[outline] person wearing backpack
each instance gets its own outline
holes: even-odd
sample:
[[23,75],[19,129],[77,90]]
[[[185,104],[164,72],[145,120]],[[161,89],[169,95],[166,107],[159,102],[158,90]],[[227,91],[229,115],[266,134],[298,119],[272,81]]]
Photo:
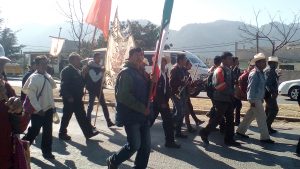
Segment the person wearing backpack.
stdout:
[[[209,74],[208,79],[207,77],[206,88],[207,96],[209,97],[212,103],[212,106],[210,110],[206,115],[208,117],[214,116],[216,113],[216,109],[213,97],[214,89],[215,91],[214,87],[212,79],[213,79],[213,73],[216,68],[219,67],[222,61],[221,57],[219,56],[215,56],[214,61],[214,65],[210,68],[208,72]],[[225,129],[225,121],[224,116],[219,124],[220,126],[220,132],[223,133],[224,133]]]
[[22,91],[26,94],[29,99],[31,104],[35,110],[31,116],[31,125],[28,129],[28,131],[22,139],[29,141],[31,145],[39,133],[41,128],[43,128],[41,147],[44,159],[53,159],[55,158],[52,152],[52,127],[53,115],[55,107],[53,96],[53,91],[56,87],[56,84],[51,76],[46,72],[48,61],[47,56],[37,56],[35,62],[37,67],[37,71],[32,74],[27,80],[23,86]]
[[110,118],[108,108],[105,101],[102,85],[103,77],[105,72],[105,68],[101,66],[104,65],[104,55],[100,53],[95,53],[93,57],[93,60],[88,62],[87,69],[87,73],[85,76],[86,88],[89,94],[89,102],[87,110],[87,117],[90,123],[91,121],[91,114],[93,110],[95,98],[97,97],[102,107],[103,113],[108,127],[110,127],[114,125]]
[[228,52],[224,52],[221,57],[222,61],[221,65],[215,69],[213,76],[213,84],[215,89],[213,95],[213,99],[215,103],[216,109],[216,114],[210,117],[209,121],[206,127],[200,130],[199,134],[203,142],[208,145],[209,143],[208,139],[209,133],[213,131],[220,122],[225,115],[226,122],[225,127],[224,143],[229,146],[240,146],[240,144],[234,140],[234,126],[233,103],[233,93],[234,95],[232,80],[231,71],[230,66],[232,65],[233,57],[232,53]]

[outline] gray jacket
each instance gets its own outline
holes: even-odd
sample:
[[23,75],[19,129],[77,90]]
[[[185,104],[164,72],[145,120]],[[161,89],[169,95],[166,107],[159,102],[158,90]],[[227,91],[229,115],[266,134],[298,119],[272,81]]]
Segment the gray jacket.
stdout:
[[266,82],[264,72],[262,71],[260,71],[256,68],[250,72],[248,79],[247,94],[247,98],[249,102],[253,102],[259,100],[263,100],[265,95],[265,86]]

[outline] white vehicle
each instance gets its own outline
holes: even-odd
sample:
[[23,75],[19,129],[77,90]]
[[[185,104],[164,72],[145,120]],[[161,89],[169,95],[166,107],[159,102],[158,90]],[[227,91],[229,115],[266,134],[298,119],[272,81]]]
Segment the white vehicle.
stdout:
[[[184,54],[187,58],[192,64],[192,66],[191,70],[189,70],[190,73],[193,81],[201,79],[204,79],[208,77],[208,68],[206,64],[198,57],[194,54],[190,52],[186,51],[173,51],[165,50],[162,55],[170,57],[171,61],[171,66],[167,66],[169,70],[176,64],[177,56],[180,54]],[[144,51],[144,55],[147,59],[150,65],[146,66],[146,70],[149,74],[152,70],[153,61],[152,59],[155,53],[155,51]],[[192,91],[191,96],[196,96],[202,91],[205,89],[203,87],[199,87],[198,89]]]
[[280,84],[278,88],[279,94],[280,95],[287,96],[291,98],[293,100],[297,100],[297,99],[299,92],[300,83],[300,79],[296,79],[296,80],[285,81]]

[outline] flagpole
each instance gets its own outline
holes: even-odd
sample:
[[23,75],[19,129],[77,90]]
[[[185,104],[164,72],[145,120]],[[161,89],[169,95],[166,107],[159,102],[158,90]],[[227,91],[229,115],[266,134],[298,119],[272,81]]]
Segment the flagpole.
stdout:
[[[159,51],[161,43],[163,33],[164,27],[163,29],[163,24],[160,31],[159,39],[155,54],[155,59],[154,66],[152,72],[153,75],[155,75],[156,71],[155,71],[157,66],[158,60]],[[148,98],[147,108],[148,108],[149,110],[151,101],[152,97],[151,99],[151,94],[155,88],[154,86],[155,83],[151,81],[150,86],[150,88]],[[157,75],[155,76],[153,76],[157,78],[159,76]]]

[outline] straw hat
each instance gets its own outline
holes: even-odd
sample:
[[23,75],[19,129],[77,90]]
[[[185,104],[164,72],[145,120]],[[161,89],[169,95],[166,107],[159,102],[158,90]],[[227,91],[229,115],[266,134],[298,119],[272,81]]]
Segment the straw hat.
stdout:
[[250,61],[250,64],[253,63],[251,64],[255,64],[257,61],[266,59],[265,55],[263,53],[259,53],[253,56],[255,57]]
[[279,62],[278,57],[274,56],[270,56],[269,58],[268,56],[268,62]]

